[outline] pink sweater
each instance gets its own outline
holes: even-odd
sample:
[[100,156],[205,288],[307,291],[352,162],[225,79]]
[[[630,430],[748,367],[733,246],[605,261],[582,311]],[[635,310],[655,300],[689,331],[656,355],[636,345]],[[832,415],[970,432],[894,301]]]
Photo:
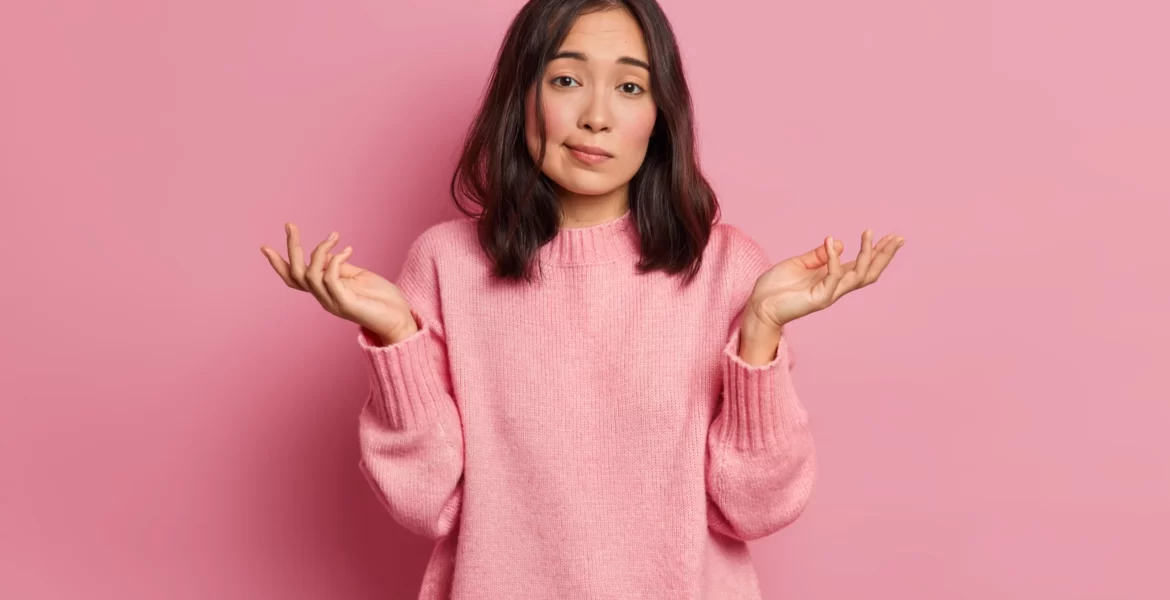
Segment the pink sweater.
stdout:
[[761,598],[747,542],[772,533],[795,520],[807,504],[814,481],[815,455],[806,412],[793,389],[787,338],[782,338],[774,361],[754,367],[738,358],[739,315],[757,277],[771,265],[761,247],[735,227],[717,224],[699,275],[688,288],[661,272],[637,274],[637,233],[629,214],[593,227],[563,230],[539,252],[544,277],[533,285],[494,282],[469,218],[432,226],[412,244],[397,283],[411,303],[421,331],[391,346],[379,346],[373,334],[359,327],[358,341],[369,363],[371,392],[360,416],[361,467],[388,510],[403,527],[436,541],[419,598],[495,600],[592,599],[732,600]]

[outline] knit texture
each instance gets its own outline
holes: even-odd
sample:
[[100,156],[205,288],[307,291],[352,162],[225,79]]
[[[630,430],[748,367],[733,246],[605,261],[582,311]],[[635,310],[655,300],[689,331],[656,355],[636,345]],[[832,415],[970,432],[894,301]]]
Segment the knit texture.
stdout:
[[733,225],[716,224],[697,279],[684,286],[680,277],[657,272],[639,274],[637,230],[629,214],[592,227],[563,229],[538,252],[539,276],[533,284],[495,281],[469,218],[434,225],[412,243],[397,283],[411,304],[420,331],[388,347],[362,327],[356,337],[370,368],[370,392],[359,418],[362,470],[394,519],[407,529],[436,541],[422,584],[421,599],[695,599],[732,600],[761,598],[747,542],[771,534],[795,520],[807,504],[815,478],[815,457],[807,413],[792,387],[792,354],[785,334],[771,363],[754,367],[738,358],[739,318],[756,280],[771,264],[762,248]]

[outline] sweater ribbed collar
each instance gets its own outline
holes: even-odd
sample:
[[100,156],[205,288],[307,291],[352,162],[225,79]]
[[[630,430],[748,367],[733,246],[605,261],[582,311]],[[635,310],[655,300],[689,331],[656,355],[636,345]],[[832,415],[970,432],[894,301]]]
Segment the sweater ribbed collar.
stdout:
[[628,257],[640,255],[640,245],[636,226],[628,209],[623,215],[599,224],[583,227],[561,228],[553,239],[538,250],[539,257],[544,264],[574,265],[606,263]]

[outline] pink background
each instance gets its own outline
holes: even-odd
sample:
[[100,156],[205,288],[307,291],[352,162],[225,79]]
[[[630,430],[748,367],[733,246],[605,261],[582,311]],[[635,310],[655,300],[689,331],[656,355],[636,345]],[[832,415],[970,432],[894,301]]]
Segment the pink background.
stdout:
[[[430,547],[390,521],[357,471],[356,416],[368,385],[351,327],[282,285],[257,248],[282,243],[282,222],[295,221],[313,245],[334,228],[356,249],[354,262],[395,276],[407,244],[428,225],[452,215],[445,185],[504,28],[522,2],[218,1],[36,1],[0,6],[0,196],[4,205],[3,366],[0,370],[0,598],[413,598]],[[695,93],[704,163],[724,202],[724,217],[758,238],[778,261],[835,234],[854,254],[862,228],[905,234],[909,242],[880,283],[792,326],[803,359],[795,375],[818,432],[821,473],[812,504],[796,525],[753,546],[766,598],[1170,599],[1170,471],[1166,228],[1170,220],[1170,53],[1165,2],[1020,0],[783,3],[667,1]]]

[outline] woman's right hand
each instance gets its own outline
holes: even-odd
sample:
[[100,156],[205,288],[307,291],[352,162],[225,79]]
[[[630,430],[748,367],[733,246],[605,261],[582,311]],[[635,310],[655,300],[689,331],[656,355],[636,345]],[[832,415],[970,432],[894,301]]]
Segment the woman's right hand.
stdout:
[[261,250],[279,276],[290,288],[311,293],[328,312],[362,326],[379,336],[383,344],[392,344],[407,338],[418,330],[410,305],[397,286],[379,275],[346,262],[352,255],[352,246],[335,255],[329,251],[340,241],[338,233],[334,232],[313,250],[309,264],[305,264],[297,227],[289,222],[286,226],[289,259],[287,263],[278,252],[264,245]]

